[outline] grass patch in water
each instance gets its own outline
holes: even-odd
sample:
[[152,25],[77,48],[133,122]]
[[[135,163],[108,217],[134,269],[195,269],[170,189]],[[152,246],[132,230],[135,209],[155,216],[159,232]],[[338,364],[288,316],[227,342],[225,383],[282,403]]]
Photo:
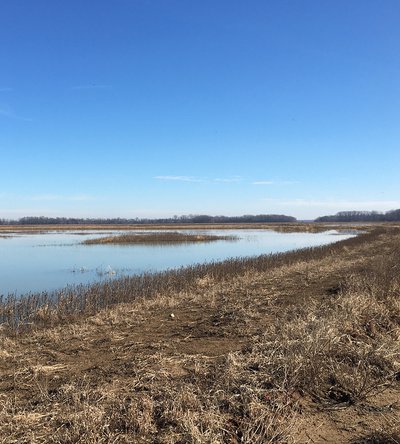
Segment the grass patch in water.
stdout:
[[232,241],[238,239],[237,236],[216,235],[204,234],[187,234],[176,232],[156,232],[158,233],[134,234],[125,234],[85,240],[83,244],[89,245],[100,244],[177,244],[186,243],[209,242],[221,240],[228,240]]

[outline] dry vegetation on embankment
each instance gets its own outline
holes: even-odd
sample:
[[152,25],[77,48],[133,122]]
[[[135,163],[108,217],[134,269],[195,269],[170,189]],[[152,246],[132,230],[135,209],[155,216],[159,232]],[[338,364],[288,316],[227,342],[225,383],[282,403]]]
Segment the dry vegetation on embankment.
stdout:
[[197,267],[143,280],[143,298],[138,281],[122,280],[96,291],[109,298],[107,309],[95,305],[95,293],[81,291],[69,312],[65,305],[48,307],[30,318],[30,332],[16,334],[16,321],[1,335],[0,368],[0,437],[4,443],[263,443],[271,442],[399,443],[400,345],[400,231],[388,227],[330,246],[282,255]]
[[190,234],[175,232],[156,232],[152,233],[133,233],[135,234],[128,233],[85,240],[83,244],[89,245],[108,244],[121,244],[125,245],[132,244],[159,244],[157,245],[170,244],[195,243],[209,242],[221,240],[235,240],[238,238],[234,236],[227,236],[204,234]]
[[134,224],[128,225],[118,224],[88,225],[84,224],[76,225],[0,225],[0,234],[10,234],[10,235],[27,233],[32,234],[53,231],[63,231],[61,232],[76,231],[84,232],[93,231],[122,230],[124,231],[135,230],[169,230],[173,231],[180,230],[208,230],[217,229],[221,230],[226,229],[235,230],[258,229],[262,229],[286,232],[319,232],[334,229],[342,230],[345,229],[355,230],[370,229],[376,227],[394,226],[394,224],[382,223],[367,223],[363,224],[357,223],[320,223],[296,222],[294,223],[250,223],[242,224],[238,223],[232,224],[178,224],[166,224],[162,225],[154,224]]

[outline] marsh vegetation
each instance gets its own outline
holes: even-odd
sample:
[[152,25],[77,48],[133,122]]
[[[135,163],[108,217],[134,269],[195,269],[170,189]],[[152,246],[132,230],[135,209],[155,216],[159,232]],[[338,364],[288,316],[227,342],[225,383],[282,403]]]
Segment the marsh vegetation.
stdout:
[[151,233],[133,233],[135,234],[126,233],[118,235],[89,239],[86,240],[82,243],[87,245],[110,244],[120,244],[124,245],[135,244],[155,245],[172,244],[179,244],[203,242],[209,242],[221,240],[227,240],[231,241],[238,240],[238,236],[203,234],[192,234],[176,232],[155,232]]

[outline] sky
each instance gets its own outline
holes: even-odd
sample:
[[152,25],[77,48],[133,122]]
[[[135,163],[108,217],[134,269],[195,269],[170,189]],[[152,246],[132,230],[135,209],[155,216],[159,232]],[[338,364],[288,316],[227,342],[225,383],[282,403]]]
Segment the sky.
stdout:
[[2,0],[0,20],[0,219],[37,215],[83,217],[161,217],[192,214],[229,215],[278,213],[308,219],[345,210],[388,210],[400,207],[400,2],[396,0],[146,0]]

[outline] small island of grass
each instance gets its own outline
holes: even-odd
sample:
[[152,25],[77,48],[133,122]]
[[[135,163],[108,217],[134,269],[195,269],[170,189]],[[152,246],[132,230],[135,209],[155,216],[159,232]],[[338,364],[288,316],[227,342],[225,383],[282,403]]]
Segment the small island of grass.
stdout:
[[222,235],[199,234],[188,234],[176,232],[159,232],[155,233],[143,233],[138,234],[132,233],[113,236],[102,237],[98,238],[86,240],[82,243],[87,245],[108,244],[122,244],[126,245],[131,244],[177,244],[186,243],[209,242],[221,240],[231,240],[229,241],[237,240],[237,236],[228,235],[220,236]]

